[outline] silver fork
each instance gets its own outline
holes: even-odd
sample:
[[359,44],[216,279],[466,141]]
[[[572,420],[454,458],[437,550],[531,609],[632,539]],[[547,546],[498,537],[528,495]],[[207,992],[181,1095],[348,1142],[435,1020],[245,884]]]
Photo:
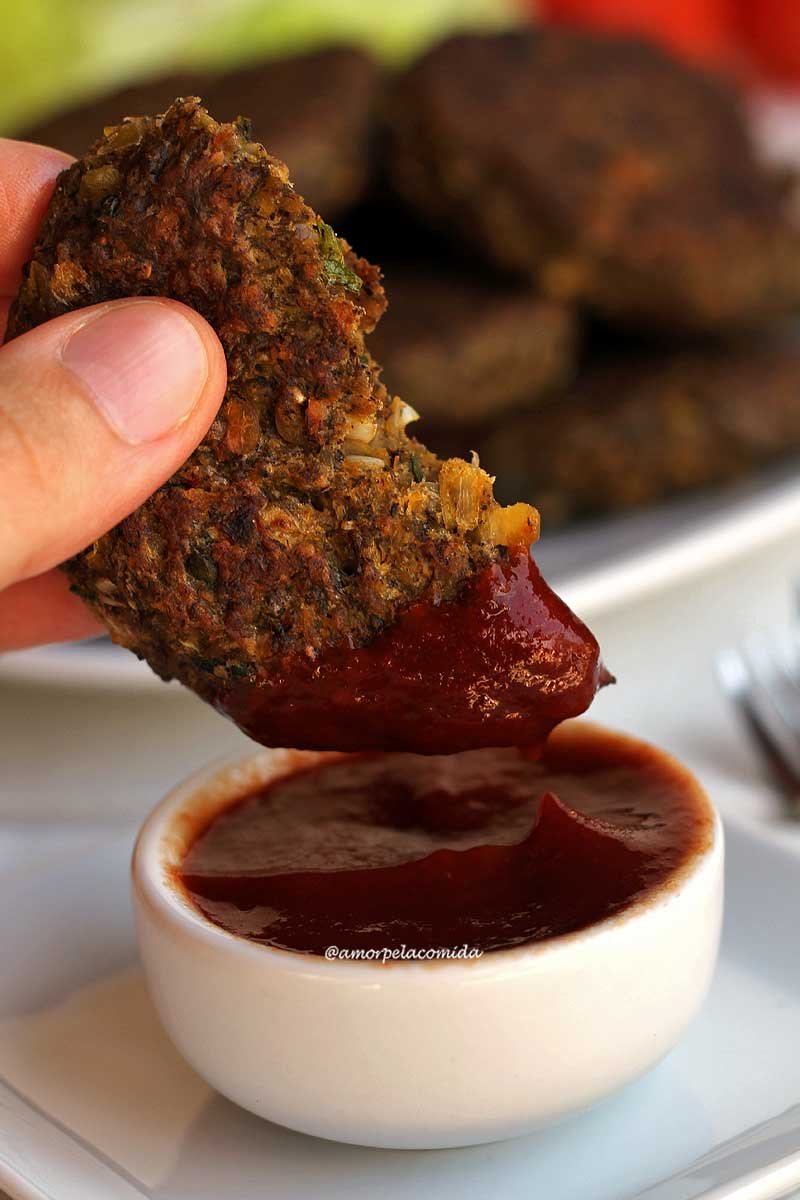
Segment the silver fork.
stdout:
[[731,647],[721,650],[716,657],[717,677],[723,690],[733,703],[750,735],[765,761],[777,791],[783,802],[784,815],[800,822],[800,627],[791,627],[771,632],[751,635],[740,648]]

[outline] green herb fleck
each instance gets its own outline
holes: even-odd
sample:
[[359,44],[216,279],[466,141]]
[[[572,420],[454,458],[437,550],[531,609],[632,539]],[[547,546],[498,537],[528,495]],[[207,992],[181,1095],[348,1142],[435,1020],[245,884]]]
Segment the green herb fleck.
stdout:
[[337,264],[326,260],[323,268],[325,276],[329,283],[335,284],[343,287],[352,292],[360,292],[362,284],[360,278],[343,263]]
[[350,291],[359,292],[362,286],[360,277],[346,265],[341,245],[333,229],[323,221],[318,221],[317,228],[323,260],[323,273],[327,281],[331,284],[343,287]]
[[423,473],[417,458],[414,454],[410,454],[410,467],[413,478],[418,483],[422,482],[423,478]]

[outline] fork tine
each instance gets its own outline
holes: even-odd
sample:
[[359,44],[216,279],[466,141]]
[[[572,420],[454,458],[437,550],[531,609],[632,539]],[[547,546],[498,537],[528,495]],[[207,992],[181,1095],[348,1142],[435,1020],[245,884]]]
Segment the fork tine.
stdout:
[[800,690],[787,671],[779,648],[771,636],[757,640],[751,640],[747,656],[753,680],[752,696],[755,706],[763,723],[767,726],[783,757],[790,765],[796,776],[800,777]]
[[770,721],[764,705],[766,691],[763,685],[758,686],[749,661],[737,649],[728,648],[718,653],[716,660],[717,675],[722,688],[735,705],[750,735],[763,757],[784,803],[786,815],[800,820],[800,768],[793,754],[787,753],[787,738],[776,736],[774,716]]
[[786,668],[796,687],[800,690],[800,622],[792,625],[787,632],[785,641],[787,648]]
[[752,635],[745,643],[746,654],[757,686],[763,691],[765,701],[774,709],[781,724],[777,730],[778,740],[787,740],[782,734],[788,732],[788,752],[800,771],[800,685],[789,663],[789,655],[786,638],[779,638],[778,634],[769,637],[765,635]]

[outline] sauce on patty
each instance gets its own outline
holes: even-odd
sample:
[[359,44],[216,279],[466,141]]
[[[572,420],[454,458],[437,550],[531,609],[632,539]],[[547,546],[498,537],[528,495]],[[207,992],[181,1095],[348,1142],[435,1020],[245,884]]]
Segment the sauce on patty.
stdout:
[[245,682],[219,696],[215,705],[252,738],[267,745],[340,750],[402,750],[425,754],[447,754],[487,746],[541,745],[557,723],[586,711],[597,690],[612,678],[602,665],[597,639],[545,583],[526,547],[519,547],[483,571],[451,602],[416,604],[403,612],[394,624],[365,647],[335,646],[316,660],[292,661],[286,670],[260,682]]

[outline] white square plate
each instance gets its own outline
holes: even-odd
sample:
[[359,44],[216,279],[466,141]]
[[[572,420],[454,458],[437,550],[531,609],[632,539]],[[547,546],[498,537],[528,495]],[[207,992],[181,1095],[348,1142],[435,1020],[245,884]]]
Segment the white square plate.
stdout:
[[[800,863],[795,855],[740,827],[728,827],[728,909],[720,966],[708,1003],[679,1047],[647,1077],[582,1116],[520,1140],[455,1151],[383,1152],[323,1142],[264,1123],[211,1092],[175,1053],[161,1031],[138,971],[127,889],[130,836],[104,835],[61,857],[44,857],[0,881],[0,1080],[0,1186],[17,1200],[252,1200],[256,1197],[402,1200],[546,1197],[550,1200],[627,1200],[654,1187],[653,1200],[685,1200],[702,1195],[752,1200],[787,1194],[800,1180],[800,1160],[779,1172],[762,1170],[764,1138],[752,1159],[718,1162],[724,1143],[798,1105],[800,1094],[800,956],[797,952],[797,915],[800,910]],[[771,1125],[767,1160],[800,1151],[800,1109]],[[745,1186],[740,1176],[755,1165],[760,1168]]]

